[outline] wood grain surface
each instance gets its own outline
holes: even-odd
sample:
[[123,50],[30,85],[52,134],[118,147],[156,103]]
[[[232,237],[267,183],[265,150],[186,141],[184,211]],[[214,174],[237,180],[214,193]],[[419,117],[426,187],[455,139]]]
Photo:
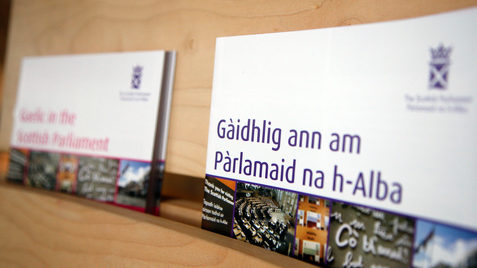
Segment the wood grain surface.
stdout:
[[0,190],[0,266],[5,267],[155,267],[159,266],[174,267],[290,267],[306,265],[300,261],[236,240],[170,220],[124,209],[93,201],[67,195],[11,185],[1,182]]
[[437,13],[477,5],[476,0],[328,0],[304,0],[300,1],[282,0],[244,0],[240,1],[222,0],[174,0],[97,0],[93,1],[63,0],[13,0],[8,41],[0,133],[0,150],[7,151],[12,124],[12,110],[14,106],[21,58],[25,56],[165,49],[178,51],[176,75],[172,107],[166,170],[170,173],[187,175],[202,178],[205,173],[205,162],[214,56],[215,38],[221,36],[263,33],[319,28],[393,20]]
[[[477,5],[477,0],[305,0],[301,1],[281,0],[200,0],[135,0],[14,0],[10,20],[1,113],[0,138],[0,152],[8,150],[21,58],[25,56],[165,49],[178,51],[176,75],[171,117],[164,192],[168,197],[161,204],[161,217],[155,217],[68,195],[17,186],[0,182],[0,266],[41,267],[86,267],[161,266],[264,267],[281,266],[285,267],[306,266],[306,264],[284,256],[200,229],[202,181],[196,179],[205,175],[205,161],[214,57],[215,37],[224,36],[310,29],[393,20],[438,13]],[[4,152],[0,157],[0,178],[5,174],[7,158]]]

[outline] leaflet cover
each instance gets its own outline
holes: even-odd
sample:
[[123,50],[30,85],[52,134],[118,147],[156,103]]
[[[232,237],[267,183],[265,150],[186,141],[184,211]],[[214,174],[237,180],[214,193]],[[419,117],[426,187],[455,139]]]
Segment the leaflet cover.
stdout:
[[204,194],[202,228],[209,230],[314,264],[332,267],[477,267],[477,215],[471,206],[476,203],[477,175],[477,34],[477,8],[441,14],[391,22],[316,30],[217,38]]
[[[164,170],[165,142],[167,138],[167,131],[174,58],[173,53],[162,51],[36,57],[23,58],[15,108],[8,179],[34,187],[64,192],[137,210],[145,211],[147,197],[154,199]],[[156,201],[148,200],[154,212]]]

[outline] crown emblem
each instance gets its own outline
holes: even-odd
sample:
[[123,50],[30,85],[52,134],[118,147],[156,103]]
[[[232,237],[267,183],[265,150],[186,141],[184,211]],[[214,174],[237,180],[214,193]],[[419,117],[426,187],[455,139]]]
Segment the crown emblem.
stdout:
[[452,48],[450,47],[446,48],[441,44],[436,48],[431,48],[432,63],[433,62],[437,62],[448,63],[449,61],[449,57],[452,50]]
[[134,73],[141,73],[143,68],[142,66],[135,66],[133,69]]

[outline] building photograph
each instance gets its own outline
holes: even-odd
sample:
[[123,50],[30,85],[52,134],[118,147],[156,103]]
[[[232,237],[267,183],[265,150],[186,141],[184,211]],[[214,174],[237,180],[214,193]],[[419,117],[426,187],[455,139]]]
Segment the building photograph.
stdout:
[[146,198],[149,181],[150,170],[151,164],[147,162],[142,162],[126,160],[121,160],[119,177],[117,185],[118,189],[116,200],[118,204],[128,205],[138,207],[145,207],[146,202]]
[[418,220],[416,224],[416,236],[414,242],[413,268],[436,268],[445,267],[452,268],[456,267],[463,268],[477,267],[477,233],[471,231],[423,220]]

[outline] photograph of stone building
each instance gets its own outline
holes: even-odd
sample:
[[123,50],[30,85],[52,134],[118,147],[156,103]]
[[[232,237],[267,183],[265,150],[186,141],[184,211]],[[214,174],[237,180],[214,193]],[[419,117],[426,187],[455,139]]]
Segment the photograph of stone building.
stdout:
[[142,162],[126,160],[120,160],[120,172],[118,182],[118,191],[117,196],[116,203],[126,205],[144,208],[146,204],[146,197],[148,188],[150,171],[151,165],[149,162]]

